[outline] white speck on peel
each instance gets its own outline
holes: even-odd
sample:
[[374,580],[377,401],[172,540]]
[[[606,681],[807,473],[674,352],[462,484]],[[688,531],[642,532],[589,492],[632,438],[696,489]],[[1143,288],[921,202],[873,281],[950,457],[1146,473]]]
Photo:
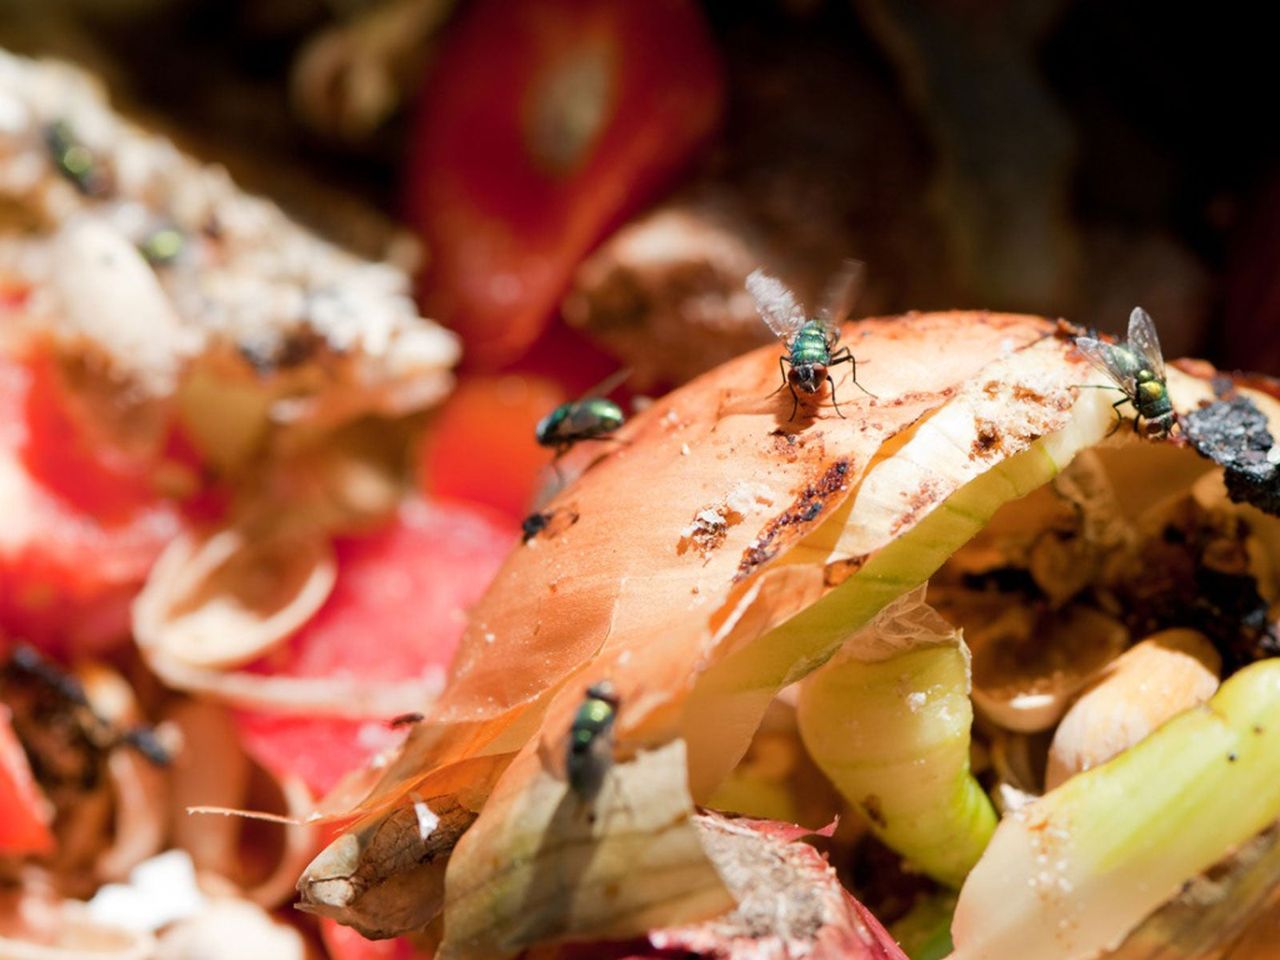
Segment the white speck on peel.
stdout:
[[927,704],[927,695],[923,692],[913,692],[906,695],[906,700],[907,706],[913,713],[917,712]]
[[626,666],[630,661],[632,657],[632,651],[628,650],[623,650],[618,657],[618,662],[619,666]]
[[681,448],[681,456],[689,456],[690,452],[690,449],[687,443],[682,443]]
[[496,637],[494,633],[490,631],[486,631],[483,635],[483,640],[485,644],[491,644],[495,642]]
[[731,512],[740,514],[744,516],[758,511],[763,507],[772,505],[775,501],[775,495],[771,488],[764,484],[739,481],[730,491],[725,500],[725,505]]
[[414,801],[413,806],[417,822],[420,839],[425,842],[431,835],[439,824],[439,817],[432,812],[426,802],[417,794],[413,794]]

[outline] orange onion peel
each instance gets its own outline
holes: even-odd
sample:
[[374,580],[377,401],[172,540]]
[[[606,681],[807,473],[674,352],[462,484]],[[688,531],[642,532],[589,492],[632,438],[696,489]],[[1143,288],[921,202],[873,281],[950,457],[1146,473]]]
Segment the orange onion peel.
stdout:
[[[860,394],[841,373],[834,382],[845,416],[836,415],[824,393],[791,420],[791,397],[779,388],[778,347],[763,348],[723,365],[653,404],[618,433],[618,443],[598,452],[585,473],[544,508],[551,522],[510,556],[491,589],[474,609],[448,687],[355,812],[381,816],[414,795],[438,804],[469,788],[478,817],[448,858],[444,903],[447,939],[463,957],[478,943],[498,957],[537,937],[579,939],[600,929],[641,934],[650,918],[604,903],[532,917],[520,916],[522,883],[508,883],[516,840],[529,845],[532,820],[546,849],[573,842],[575,823],[531,816],[525,808],[563,779],[566,734],[588,684],[608,678],[619,691],[615,753],[621,761],[681,743],[688,762],[665,773],[667,791],[703,803],[735,767],[775,694],[823,665],[897,597],[921,585],[1001,507],[1050,481],[1079,451],[1103,442],[1115,421],[1109,392],[1082,388],[1100,378],[1074,349],[1069,330],[1034,317],[946,312],[847,324],[841,339],[858,359]],[[1171,368],[1168,383],[1179,411],[1213,396],[1207,381]],[[599,873],[595,881],[644,896],[644,876],[620,862],[611,878]],[[489,884],[484,910],[469,907],[466,897]],[[946,877],[957,883],[984,841]],[[848,664],[876,657],[848,647]],[[473,787],[478,770],[493,793]],[[951,744],[968,750],[966,728]],[[604,832],[594,840],[602,848],[615,840]],[[1111,443],[1134,443],[1123,430]],[[694,849],[690,869],[707,858]]]

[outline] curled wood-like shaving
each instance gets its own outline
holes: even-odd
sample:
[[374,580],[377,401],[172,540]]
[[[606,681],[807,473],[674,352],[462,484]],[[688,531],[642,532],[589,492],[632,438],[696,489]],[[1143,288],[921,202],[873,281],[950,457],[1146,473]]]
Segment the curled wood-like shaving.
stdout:
[[227,669],[245,664],[272,650],[315,614],[329,594],[336,578],[336,563],[327,537],[253,536],[243,529],[222,529],[199,542],[192,534],[181,534],[160,556],[134,606],[134,630],[142,653],[163,663],[202,669]]
[[170,687],[206,697],[233,706],[270,713],[365,719],[371,716],[392,716],[421,711],[439,691],[445,681],[441,676],[436,683],[429,677],[398,682],[362,680],[344,677],[299,677],[240,671],[224,672],[193,667],[154,653],[148,660],[152,670]]
[[165,773],[130,747],[121,745],[113,748],[107,760],[107,770],[115,795],[114,835],[111,845],[99,854],[94,864],[95,874],[104,879],[119,879],[125,877],[133,867],[155,854],[161,849],[166,838],[166,816],[167,786]]
[[263,874],[253,877],[246,876],[242,844],[245,819],[193,813],[192,808],[219,808],[223,813],[259,805],[253,792],[255,771],[239,745],[235,725],[223,707],[194,701],[181,704],[170,716],[182,732],[184,748],[173,764],[170,816],[175,844],[189,852],[198,871],[225,876],[245,899],[266,907],[275,907],[290,897],[297,879],[318,846],[318,827],[306,821],[315,801],[306,785],[294,777],[273,782],[280,795],[281,815],[270,817],[282,832],[279,850]]

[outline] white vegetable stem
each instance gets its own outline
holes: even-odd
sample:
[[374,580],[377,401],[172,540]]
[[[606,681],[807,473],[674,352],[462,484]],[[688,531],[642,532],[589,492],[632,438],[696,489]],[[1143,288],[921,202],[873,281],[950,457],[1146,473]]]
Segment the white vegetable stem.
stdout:
[[1081,774],[1005,819],[962,889],[953,925],[954,960],[1069,960],[1092,957],[1119,944],[1134,927],[1193,878],[1280,817],[1280,658],[1255,663],[1231,677],[1210,701],[1171,720],[1145,740],[1100,767]]

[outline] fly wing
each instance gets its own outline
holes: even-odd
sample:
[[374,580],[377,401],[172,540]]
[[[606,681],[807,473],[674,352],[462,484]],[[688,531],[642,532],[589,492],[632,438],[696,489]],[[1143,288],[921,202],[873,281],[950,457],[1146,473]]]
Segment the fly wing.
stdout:
[[615,371],[582,395],[581,399],[606,397],[624,382],[633,373],[629,366]]
[[1076,349],[1096,367],[1108,375],[1126,394],[1133,395],[1136,390],[1136,382],[1128,364],[1124,364],[1124,355],[1116,346],[1088,337],[1076,337],[1075,342]]
[[844,261],[840,269],[830,281],[824,294],[819,316],[828,334],[833,336],[838,333],[839,328],[848,317],[862,290],[865,274],[865,265],[860,261],[848,259]]
[[1161,381],[1165,378],[1165,369],[1162,352],[1154,322],[1148,313],[1140,307],[1135,307],[1131,314],[1128,329],[1128,344],[1139,351],[1146,360],[1150,368]]
[[746,289],[753,299],[760,315],[768,327],[785,342],[789,342],[791,338],[806,322],[804,313],[792,292],[780,281],[757,269],[746,278]]

